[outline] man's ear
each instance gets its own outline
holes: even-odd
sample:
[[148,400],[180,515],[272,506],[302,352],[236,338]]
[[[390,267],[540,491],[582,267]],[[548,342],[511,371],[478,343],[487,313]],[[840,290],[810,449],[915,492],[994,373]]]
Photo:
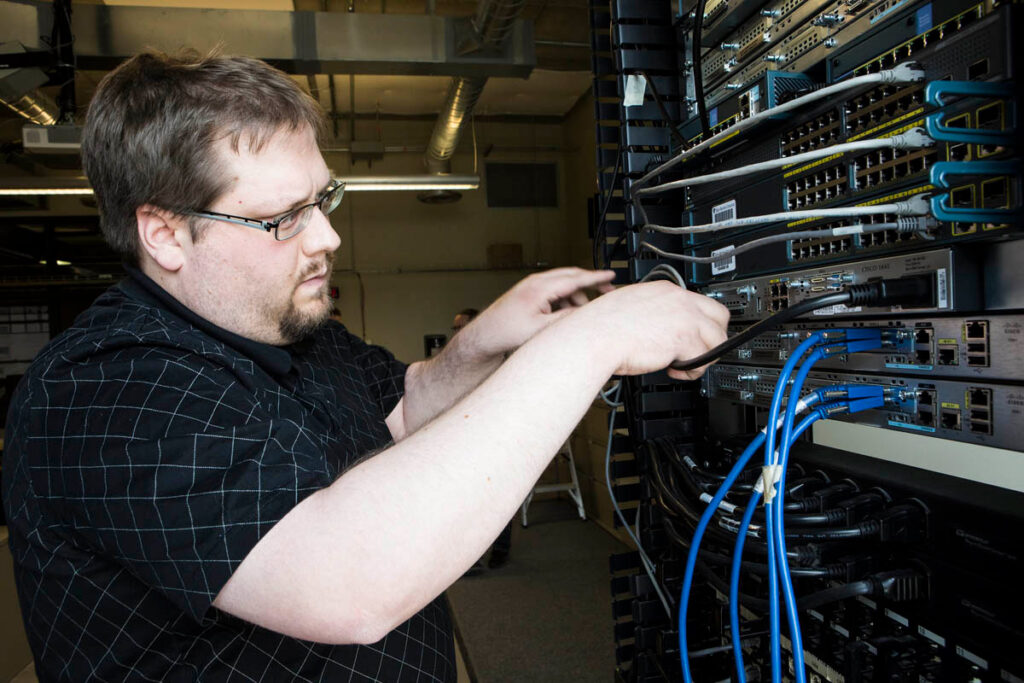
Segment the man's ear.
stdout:
[[186,220],[166,210],[148,204],[136,208],[136,215],[139,239],[143,250],[163,269],[170,272],[176,272],[181,269],[185,262],[186,249],[191,243],[191,235]]

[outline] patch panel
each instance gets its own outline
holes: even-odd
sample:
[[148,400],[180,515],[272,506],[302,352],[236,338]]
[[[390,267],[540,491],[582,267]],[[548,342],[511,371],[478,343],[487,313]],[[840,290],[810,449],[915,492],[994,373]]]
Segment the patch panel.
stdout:
[[887,149],[879,150],[854,158],[852,165],[853,187],[858,190],[888,185],[894,182],[903,182],[908,179],[924,174],[939,157],[938,151],[934,147],[915,150],[895,150]]
[[[876,375],[814,369],[808,376],[805,386],[807,391],[834,384],[879,384],[887,387],[888,403],[882,408],[852,415],[837,415],[834,419],[877,427],[1002,448],[1017,449],[1024,435],[1024,392],[1019,385],[986,384],[973,379],[965,381],[886,374]],[[779,367],[719,363],[709,368],[701,384],[709,399],[720,400],[766,408],[770,402],[779,371]]]
[[786,197],[787,207],[791,210],[806,208],[824,202],[828,202],[844,197],[849,187],[848,175],[845,164],[834,164],[826,166],[820,166],[805,175],[789,180],[786,186]]
[[[917,254],[913,259],[893,257],[863,261],[837,266],[795,271],[783,274],[708,285],[704,293],[728,304],[735,320],[757,320],[768,316],[781,307],[791,306],[800,301],[826,293],[842,291],[850,284],[863,283],[882,276],[895,277],[925,273],[935,273],[937,291],[934,305],[919,310],[943,311],[968,309],[979,304],[979,272],[973,260],[959,250],[941,249]],[[890,309],[850,309],[841,306],[817,311],[816,316],[881,314],[890,313]],[[785,285],[785,298],[772,297],[773,285],[780,289]]]
[[782,146],[782,156],[790,156],[812,150],[836,142],[842,131],[842,122],[838,109],[831,109],[808,120],[800,125],[781,134]]
[[860,134],[866,135],[886,123],[923,111],[924,88],[920,85],[887,85],[874,88],[846,101],[843,106],[846,122],[846,132],[853,140]]
[[[1024,315],[991,313],[983,319],[970,317],[903,318],[876,320],[804,322],[787,324],[744,345],[724,357],[724,362],[782,366],[800,342],[811,331],[851,326],[881,329],[885,347],[875,351],[822,360],[818,366],[823,368],[882,373],[900,371],[919,376],[936,377],[975,377],[983,380],[1024,382],[1024,357],[1016,351],[1024,340]],[[939,354],[940,348],[955,348],[956,355],[942,364]],[[738,332],[743,326],[731,326],[730,335]]]

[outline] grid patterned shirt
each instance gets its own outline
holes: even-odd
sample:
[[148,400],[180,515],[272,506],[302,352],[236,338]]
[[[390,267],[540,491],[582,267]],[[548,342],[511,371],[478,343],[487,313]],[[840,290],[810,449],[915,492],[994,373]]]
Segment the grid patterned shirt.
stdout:
[[137,270],[108,291],[36,357],[13,398],[7,426],[3,489],[20,604],[41,681],[455,681],[454,651],[449,615],[441,597],[372,646],[332,646],[299,640],[264,629],[217,610],[211,603],[251,548],[303,498],[328,485],[360,458],[388,445],[391,437],[384,420],[402,396],[405,368],[388,351],[363,343],[335,322],[325,324],[307,340],[286,348],[265,345],[232,334],[200,318]]

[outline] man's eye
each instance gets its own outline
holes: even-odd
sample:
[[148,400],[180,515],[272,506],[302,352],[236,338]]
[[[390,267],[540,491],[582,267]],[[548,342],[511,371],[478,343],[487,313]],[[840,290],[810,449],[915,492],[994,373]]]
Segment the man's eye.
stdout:
[[294,227],[298,220],[299,215],[301,212],[297,211],[285,215],[279,219],[278,228],[281,229],[288,229]]

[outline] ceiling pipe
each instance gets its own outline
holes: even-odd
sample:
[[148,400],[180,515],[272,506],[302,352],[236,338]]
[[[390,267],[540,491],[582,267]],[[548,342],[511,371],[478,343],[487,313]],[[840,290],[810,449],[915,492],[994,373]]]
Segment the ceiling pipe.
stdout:
[[[467,121],[470,117],[487,80],[486,76],[471,77],[453,77],[427,147],[425,162],[429,174],[445,175],[451,173],[451,160]],[[470,23],[471,31],[458,43],[457,52],[460,56],[480,52],[500,52],[511,29],[525,4],[525,0],[479,0],[476,12]],[[423,192],[417,198],[426,203],[447,203],[456,201],[462,196],[458,192],[447,190]]]

